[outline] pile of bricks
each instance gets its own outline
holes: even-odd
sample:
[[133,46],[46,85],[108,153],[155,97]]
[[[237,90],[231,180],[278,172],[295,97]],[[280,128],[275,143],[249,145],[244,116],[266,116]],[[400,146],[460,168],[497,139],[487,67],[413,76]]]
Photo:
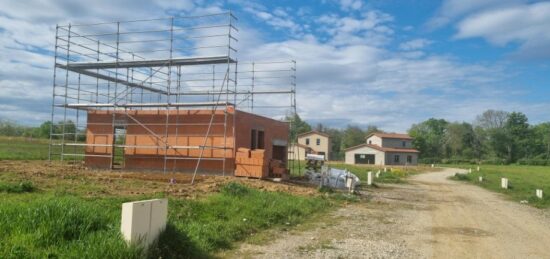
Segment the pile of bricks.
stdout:
[[269,176],[269,172],[268,163],[266,158],[264,154],[266,150],[260,149],[252,150],[245,148],[239,148],[236,153],[235,162],[236,165],[235,176],[247,177],[256,178],[265,178]]
[[287,180],[289,177],[288,169],[286,167],[284,163],[280,160],[271,159],[269,166],[270,171],[270,175],[275,178],[283,178],[281,179]]

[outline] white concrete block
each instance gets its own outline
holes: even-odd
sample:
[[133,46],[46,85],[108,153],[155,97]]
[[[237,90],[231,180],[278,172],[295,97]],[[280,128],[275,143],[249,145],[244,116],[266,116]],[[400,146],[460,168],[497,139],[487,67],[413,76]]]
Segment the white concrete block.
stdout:
[[149,200],[130,202],[122,204],[121,231],[124,238],[128,244],[143,245],[147,247],[157,239],[159,234],[165,229],[167,221],[167,211],[168,203],[167,199],[152,199],[154,200]]
[[472,168],[469,168],[469,173],[472,173]]
[[479,176],[479,182],[483,182],[483,177],[481,176]]
[[165,230],[167,223],[168,207],[168,203],[167,199],[157,199],[152,201],[151,211],[150,230],[149,237],[154,239],[149,241],[152,242]]
[[433,164],[431,164],[431,167],[434,168],[436,166]]
[[379,178],[381,172],[379,171],[381,170],[377,171],[376,176],[375,174],[376,178]]
[[537,189],[536,191],[536,195],[539,199],[543,199],[543,190],[541,189]]
[[368,172],[367,186],[368,184],[369,186],[372,185],[372,179],[373,181],[372,176],[372,172]]
[[501,188],[506,189],[508,189],[508,185],[509,183],[507,178],[501,178]]
[[383,170],[385,171],[383,172],[387,172],[387,168],[385,166]]
[[478,165],[477,167],[477,171],[479,172],[480,171],[480,167]]

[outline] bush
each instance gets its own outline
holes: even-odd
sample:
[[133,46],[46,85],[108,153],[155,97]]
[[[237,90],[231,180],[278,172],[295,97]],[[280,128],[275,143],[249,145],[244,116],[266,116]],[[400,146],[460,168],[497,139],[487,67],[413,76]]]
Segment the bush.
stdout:
[[546,159],[534,158],[533,159],[523,158],[524,159],[519,159],[517,162],[518,165],[530,165],[543,166],[550,165],[550,161]]
[[470,179],[469,175],[460,173],[455,173],[454,177],[453,178],[453,179],[461,181],[469,181]]

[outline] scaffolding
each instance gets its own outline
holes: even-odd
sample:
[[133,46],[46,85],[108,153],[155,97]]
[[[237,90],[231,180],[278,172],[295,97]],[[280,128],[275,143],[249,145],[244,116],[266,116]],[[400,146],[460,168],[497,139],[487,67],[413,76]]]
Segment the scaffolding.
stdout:
[[[200,170],[201,160],[219,160],[224,165],[221,174],[233,173],[233,168],[226,167],[227,153],[235,152],[235,116],[228,116],[230,110],[240,110],[282,120],[296,113],[296,61],[258,62],[237,62],[237,30],[235,25],[238,20],[231,12],[217,14],[88,24],[56,25],[51,121],[49,153],[49,160],[71,161],[75,163],[88,157],[110,160],[111,169],[118,168],[117,149],[146,148],[163,151],[163,172],[174,171],[175,160],[193,160],[196,164],[194,173]],[[204,131],[202,144],[175,145],[167,143],[170,137],[178,143],[179,127],[201,127]],[[125,135],[127,127],[139,127],[157,140],[152,145],[118,142],[119,138]],[[111,127],[112,140],[100,144],[83,141],[87,136],[87,129],[104,125]],[[185,110],[211,110],[208,121],[180,121],[179,113]],[[162,122],[145,121],[135,114],[149,110],[160,111],[165,118]],[[101,111],[111,116],[109,123],[88,121],[89,114]],[[221,145],[208,140],[214,136],[215,127],[223,127],[223,134],[217,134],[223,141]],[[209,150],[221,150],[223,157],[217,158],[203,156]],[[92,154],[86,151],[105,148],[110,150],[110,154]],[[199,155],[194,157],[182,154],[190,150],[197,150]],[[177,132],[169,132],[169,128],[174,126]],[[214,118],[221,116],[222,120]]]

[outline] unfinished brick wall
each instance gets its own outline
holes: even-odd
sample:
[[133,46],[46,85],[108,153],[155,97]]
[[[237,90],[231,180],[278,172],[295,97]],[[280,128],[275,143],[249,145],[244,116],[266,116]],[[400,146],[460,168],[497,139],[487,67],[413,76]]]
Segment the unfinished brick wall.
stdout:
[[[165,162],[164,158],[165,152],[168,157],[176,157],[185,159],[168,159],[166,165],[169,170],[186,171],[191,171],[195,168],[197,160],[191,158],[197,158],[200,154],[200,149],[196,148],[163,149],[165,141],[170,146],[200,146],[204,144],[204,137],[211,119],[212,110],[182,110],[178,111],[154,110],[136,110],[127,112],[117,111],[114,115],[115,126],[121,126],[126,128],[125,144],[136,147],[124,147],[124,163],[123,168],[132,169],[162,170]],[[233,137],[233,130],[235,130],[236,142],[236,147],[250,147],[251,143],[250,133],[252,129],[259,129],[264,131],[266,157],[272,158],[273,152],[272,144],[274,139],[288,141],[288,124],[260,116],[240,111],[230,112],[227,119],[227,129],[224,125],[224,111],[218,110],[215,114],[214,119],[206,145],[225,146],[230,149],[205,149],[200,166],[200,171],[208,171],[221,172],[223,168],[223,160],[207,160],[211,158],[227,158],[225,162],[226,173],[232,173],[235,167],[234,161],[235,153]],[[86,166],[96,168],[111,168],[111,156],[113,151],[110,146],[113,142],[113,111],[90,110],[88,114],[87,139],[86,157],[85,162]],[[235,116],[236,127],[233,129],[233,116]],[[168,119],[168,128],[165,126]]]

